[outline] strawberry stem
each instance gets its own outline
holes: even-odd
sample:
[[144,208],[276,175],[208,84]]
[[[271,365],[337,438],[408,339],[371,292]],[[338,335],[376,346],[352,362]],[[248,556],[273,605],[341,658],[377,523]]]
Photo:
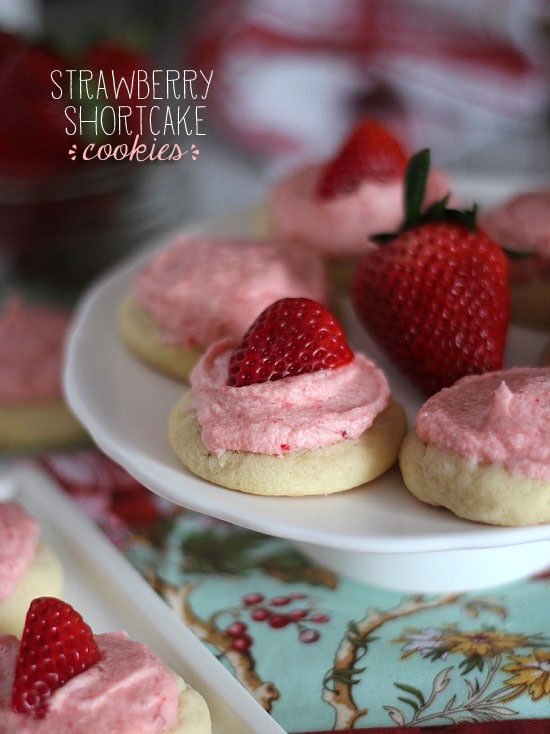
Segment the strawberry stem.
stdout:
[[473,205],[471,209],[460,210],[447,207],[450,194],[432,204],[422,211],[429,171],[431,154],[429,148],[424,148],[411,157],[405,174],[404,185],[404,202],[405,218],[400,228],[395,233],[383,233],[374,235],[370,238],[378,244],[384,244],[394,239],[404,231],[428,222],[441,221],[448,221],[463,225],[472,231],[476,231],[477,204]]
[[405,220],[402,228],[404,229],[412,227],[419,223],[421,216],[421,209],[424,198],[430,163],[430,150],[426,148],[413,155],[406,170],[405,177],[404,197],[405,211]]

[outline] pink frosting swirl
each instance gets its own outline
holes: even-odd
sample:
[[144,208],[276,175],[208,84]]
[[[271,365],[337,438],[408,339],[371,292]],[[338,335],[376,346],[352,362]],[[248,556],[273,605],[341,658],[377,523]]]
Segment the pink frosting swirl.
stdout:
[[[274,229],[279,236],[295,238],[326,255],[341,257],[361,255],[372,246],[368,239],[375,233],[395,231],[403,221],[403,182],[401,178],[383,183],[366,181],[348,194],[337,196],[331,199],[324,199],[316,196],[316,188],[325,164],[314,164],[292,173],[280,180],[272,189],[269,200]],[[446,175],[433,169],[427,180],[426,203],[431,203],[450,193],[451,187]]]
[[550,260],[550,188],[534,191],[525,192],[510,198],[480,218],[480,223],[490,237],[502,246],[507,249],[522,253],[537,253]]
[[229,361],[234,344],[233,340],[221,340],[213,345],[195,367],[190,377],[193,394],[193,406],[202,429],[202,439],[208,450],[218,456],[229,450],[271,455],[281,455],[287,452],[318,448],[349,438],[356,438],[372,425],[375,418],[389,404],[390,390],[385,374],[362,354],[356,354],[354,361],[345,366],[242,387],[230,387],[226,386]]
[[56,690],[49,699],[49,711],[43,719],[36,719],[24,714],[14,712],[11,707],[11,690],[13,685],[15,662],[19,648],[19,641],[12,635],[0,635],[0,730],[5,734],[67,734],[77,732],[108,732],[112,734],[157,734],[172,730],[177,726],[178,692],[174,676],[161,662],[156,655],[143,644],[131,641],[124,632],[100,634],[95,636],[101,655],[100,661]]
[[443,451],[457,454],[477,465],[493,464],[500,465],[512,475],[546,481],[550,480],[550,368],[531,368],[525,367],[465,377],[428,399],[416,417],[416,431],[423,442],[431,444]]
[[39,532],[39,524],[25,509],[15,502],[1,502],[0,508],[0,602],[8,598],[13,592],[17,584],[34,560]]
[[491,238],[508,251],[522,254],[530,254],[527,258],[510,258],[510,279],[512,283],[543,281],[550,281],[550,188],[525,192],[509,198],[498,206],[490,210],[480,218],[480,224]]
[[307,253],[287,242],[254,240],[221,240],[197,239],[181,235],[170,247],[156,254],[137,277],[133,287],[133,297],[152,317],[163,333],[167,343],[178,344],[186,348],[206,348],[217,339],[230,336],[238,340],[261,311],[273,302],[284,297],[309,297],[325,303],[329,294],[324,266],[319,258]]
[[64,341],[70,320],[69,315],[56,309],[33,306],[25,306],[19,298],[13,296],[8,302],[3,313],[0,317],[0,402],[11,405],[61,398],[62,392],[61,387],[62,355]]

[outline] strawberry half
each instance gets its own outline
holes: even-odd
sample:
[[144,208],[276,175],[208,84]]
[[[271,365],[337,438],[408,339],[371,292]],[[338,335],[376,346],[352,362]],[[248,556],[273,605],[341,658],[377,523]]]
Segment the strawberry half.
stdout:
[[396,235],[379,235],[380,246],[365,255],[356,272],[352,286],[352,301],[359,319],[397,365],[427,394],[432,394],[463,376],[501,368],[509,317],[508,263],[502,249],[475,225],[475,208],[463,212],[446,208],[447,198],[435,204],[421,215],[420,208],[429,167],[429,151],[425,149],[412,158],[406,177],[406,217],[404,225]]
[[317,197],[328,199],[351,192],[365,180],[381,183],[403,177],[409,158],[402,145],[385,127],[375,120],[366,119],[355,128],[333,160],[326,167],[317,187]]
[[284,298],[273,303],[262,312],[248,330],[230,357],[227,385],[238,387],[280,379],[301,374],[340,367],[352,361],[354,356],[347,343],[342,327],[327,309],[316,301],[306,298]]
[[15,675],[12,692],[12,707],[14,711],[31,715],[35,718],[42,718],[46,715],[48,699],[53,692],[75,676],[84,671],[99,660],[100,654],[91,629],[76,610],[64,601],[53,597],[41,597],[33,600],[29,606],[15,668]]

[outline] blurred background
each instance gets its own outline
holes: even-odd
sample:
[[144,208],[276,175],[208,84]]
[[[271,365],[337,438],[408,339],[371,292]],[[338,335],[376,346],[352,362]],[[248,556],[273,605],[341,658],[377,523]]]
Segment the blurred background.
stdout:
[[[173,228],[261,203],[272,182],[294,167],[332,155],[357,118],[367,114],[385,120],[412,152],[428,145],[436,164],[458,179],[486,181],[516,178],[520,187],[531,182],[550,184],[550,0],[170,0],[0,0],[0,93],[0,284],[44,286],[71,298],[114,262]],[[133,69],[188,70],[212,75],[210,86],[195,87],[206,98],[166,99],[158,103],[174,107],[200,105],[202,121],[194,130],[163,135],[188,151],[181,159],[132,164],[127,161],[74,162],[67,154],[74,139],[67,135],[60,103],[52,110],[50,69],[111,68],[129,72]],[[113,54],[113,46],[124,49],[127,56]],[[36,48],[55,57],[37,57]]]

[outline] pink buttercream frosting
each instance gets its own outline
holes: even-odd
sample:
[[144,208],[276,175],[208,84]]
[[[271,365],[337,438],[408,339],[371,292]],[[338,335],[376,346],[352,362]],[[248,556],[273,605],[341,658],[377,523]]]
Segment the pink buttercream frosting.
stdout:
[[[403,221],[403,178],[383,183],[365,181],[350,193],[327,199],[316,196],[316,189],[325,163],[311,165],[294,172],[283,178],[274,186],[270,194],[269,203],[274,229],[277,235],[301,240],[315,250],[332,257],[344,257],[360,255],[370,248],[369,236],[382,232],[395,231]],[[431,203],[444,197],[451,189],[448,179],[442,172],[433,169],[427,178],[426,203]]]
[[508,199],[500,205],[496,207],[480,218],[480,224],[490,236],[502,246],[507,249],[522,253],[538,253],[550,259],[550,188],[523,193]]
[[507,250],[521,254],[530,254],[530,257],[510,259],[510,277],[512,282],[530,282],[538,280],[550,280],[550,188],[521,193],[508,199],[498,206],[490,210],[480,218],[480,224],[490,237]]
[[78,732],[91,732],[115,734],[158,734],[171,731],[178,725],[178,691],[174,676],[145,645],[131,641],[123,631],[94,636],[101,654],[100,661],[59,688],[50,696],[47,715],[39,720],[28,715],[14,712],[11,707],[11,697],[16,659],[20,642],[12,635],[0,635],[0,731],[4,734],[66,734]]
[[463,378],[449,388],[445,388],[427,400],[418,413],[416,420],[416,431],[422,441],[433,445],[438,449],[456,454],[477,465],[495,464],[501,466],[512,475],[546,481],[550,480],[550,368],[526,368],[510,369]]
[[63,344],[70,320],[69,314],[49,307],[27,306],[17,297],[11,297],[7,303],[3,312],[0,316],[0,400],[3,404],[12,405],[56,399],[62,397],[61,382]]
[[0,602],[9,598],[18,583],[34,560],[39,532],[39,524],[25,509],[15,502],[0,502]]
[[195,367],[190,377],[193,394],[193,406],[202,429],[202,439],[209,451],[218,456],[229,450],[271,455],[281,455],[290,451],[311,450],[347,439],[355,439],[372,425],[375,418],[389,404],[390,390],[385,374],[362,354],[356,354],[353,362],[338,368],[319,371],[241,387],[226,386],[230,356],[235,343],[230,340],[221,340],[213,345]]
[[154,255],[134,283],[132,294],[139,305],[150,314],[163,333],[167,343],[177,344],[187,348],[206,348],[217,339],[229,336],[240,339],[252,321],[271,303],[283,297],[308,297],[325,303],[329,294],[324,266],[319,257],[309,255],[290,243],[280,241],[196,239],[180,235],[171,246]]

